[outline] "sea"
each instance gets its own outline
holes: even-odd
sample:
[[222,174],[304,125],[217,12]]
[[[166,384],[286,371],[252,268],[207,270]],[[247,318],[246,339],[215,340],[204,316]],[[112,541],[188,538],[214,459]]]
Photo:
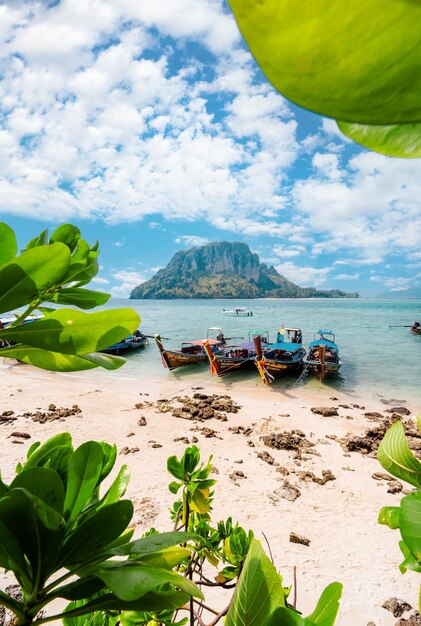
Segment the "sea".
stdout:
[[[227,338],[242,336],[247,340],[249,334],[259,331],[269,331],[271,340],[275,341],[277,329],[282,325],[301,328],[303,335],[303,346],[307,347],[315,332],[321,329],[334,331],[343,365],[339,376],[328,379],[322,384],[310,375],[286,377],[278,380],[271,386],[271,391],[287,392],[290,388],[326,393],[326,398],[339,391],[356,398],[368,396],[382,400],[406,400],[421,411],[421,336],[414,336],[408,327],[416,320],[421,320],[421,300],[329,299],[183,300],[135,300],[112,298],[105,308],[131,307],[141,315],[141,330],[148,335],[161,334],[165,347],[179,349],[181,342],[204,338],[209,327],[220,327]],[[184,367],[171,372],[163,368],[159,352],[154,340],[150,338],[150,345],[143,350],[128,354],[126,366],[108,375],[134,379],[172,380],[180,384],[180,391],[190,384],[197,384],[211,378],[207,366]],[[221,389],[233,385],[243,389],[263,384],[255,370],[249,372],[230,374],[221,381]],[[223,311],[242,306],[253,313],[253,317],[229,317]]]

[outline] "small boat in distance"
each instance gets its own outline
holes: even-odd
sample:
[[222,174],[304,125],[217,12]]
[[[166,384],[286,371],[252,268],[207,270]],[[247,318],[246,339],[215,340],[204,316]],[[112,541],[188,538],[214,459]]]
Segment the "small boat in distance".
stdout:
[[101,352],[114,355],[119,355],[128,352],[137,350],[142,349],[149,345],[149,341],[147,337],[140,331],[136,330],[133,334],[105,349],[101,350]]
[[253,312],[246,309],[247,308],[241,307],[237,307],[232,310],[228,310],[224,309],[222,311],[224,315],[231,316],[240,317],[238,316],[248,317],[253,316]]
[[410,329],[413,334],[417,335],[421,335],[421,323],[419,322],[414,322]]
[[263,345],[267,344],[269,340],[269,331],[250,331],[248,334],[248,341],[240,343],[226,345],[216,351],[212,351],[212,347],[206,340],[204,347],[210,362],[211,370],[212,374],[221,377],[228,373],[232,373],[254,367],[253,366],[256,355],[256,349],[253,341],[254,336],[259,336]]
[[309,353],[304,359],[304,363],[309,371],[316,375],[321,382],[328,376],[338,373],[342,363],[339,357],[339,350],[335,340],[335,334],[330,330],[320,330],[314,334],[314,339],[309,346]]
[[204,346],[205,341],[209,343],[210,351],[217,351],[226,341],[222,329],[217,327],[212,327],[207,329],[207,339],[194,340],[182,342],[180,350],[169,350],[164,348],[160,334],[155,334],[155,340],[161,355],[163,366],[171,370],[184,366],[205,364],[208,359]]
[[306,352],[302,345],[302,333],[300,329],[296,328],[286,328],[282,325],[277,334],[277,339],[275,343],[262,345],[260,334],[253,337],[255,345],[256,353],[255,364],[265,384],[270,384],[278,377],[283,376],[297,372],[301,370]]

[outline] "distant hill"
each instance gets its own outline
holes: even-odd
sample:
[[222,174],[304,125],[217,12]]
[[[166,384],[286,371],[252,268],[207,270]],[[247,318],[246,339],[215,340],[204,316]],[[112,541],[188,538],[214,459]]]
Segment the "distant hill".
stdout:
[[320,290],[310,287],[299,287],[278,273],[274,267],[261,263],[257,254],[252,252],[247,244],[239,242],[217,242],[185,250],[181,250],[176,253],[165,268],[161,269],[149,280],[134,288],[129,298],[137,299],[216,298],[259,298],[263,297],[298,298],[324,297],[328,298],[345,297],[359,297],[356,293],[351,294],[338,290]]

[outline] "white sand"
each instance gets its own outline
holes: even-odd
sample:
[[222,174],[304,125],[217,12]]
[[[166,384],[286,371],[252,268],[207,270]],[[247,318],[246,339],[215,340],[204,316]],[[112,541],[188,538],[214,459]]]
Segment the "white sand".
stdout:
[[[392,626],[398,620],[381,606],[386,599],[396,596],[417,607],[419,577],[411,572],[402,577],[398,568],[401,557],[398,545],[399,534],[377,524],[378,511],[382,506],[398,504],[401,496],[387,493],[387,482],[373,480],[372,474],[382,469],[376,460],[357,453],[346,455],[338,442],[325,437],[331,435],[342,436],[349,432],[361,434],[372,423],[363,417],[364,409],[339,409],[340,417],[322,417],[311,412],[311,406],[336,406],[357,401],[335,391],[336,401],[311,395],[302,388],[285,393],[277,393],[256,383],[250,391],[219,383],[205,382],[202,393],[227,393],[243,407],[238,414],[229,414],[227,423],[212,419],[200,424],[157,412],[155,408],[135,409],[134,404],[177,394],[186,383],[174,382],[169,374],[167,381],[125,381],[118,373],[95,377],[67,376],[44,372],[22,365],[1,365],[0,413],[12,409],[19,417],[24,411],[46,410],[50,402],[64,408],[78,403],[83,415],[41,424],[20,416],[14,423],[0,425],[2,452],[0,469],[5,482],[12,478],[15,465],[22,458],[33,441],[44,440],[58,432],[71,431],[76,445],[90,438],[115,442],[120,450],[125,446],[141,448],[139,452],[119,456],[117,466],[127,462],[133,474],[127,495],[138,505],[135,517],[139,534],[152,525],[161,530],[171,529],[168,507],[174,498],[166,488],[171,479],[166,470],[166,458],[172,454],[181,455],[186,444],[173,442],[176,437],[197,435],[204,460],[212,453],[218,472],[213,521],[230,516],[261,538],[264,532],[270,544],[276,564],[288,586],[292,582],[293,566],[297,566],[298,606],[306,615],[312,611],[321,592],[328,583],[337,580],[345,585],[337,626],[364,626],[372,620],[377,626]],[[321,456],[309,455],[297,466],[292,452],[269,449],[259,439],[263,433],[301,428]],[[280,465],[290,469],[288,480],[299,488],[301,496],[293,502],[280,498],[274,503],[273,491],[282,485],[284,478],[276,469],[258,458],[256,453],[267,450]],[[300,480],[298,472],[309,470],[320,476],[323,469],[330,469],[337,479],[322,486]],[[312,540],[309,547],[289,543],[291,530]],[[10,436],[13,431],[27,431],[32,437],[22,445],[14,444]],[[214,428],[222,439],[208,438],[190,429],[197,427]],[[254,428],[249,436],[231,433],[227,428],[240,425]],[[366,410],[384,412],[386,405],[370,400],[365,404]],[[235,470],[243,471],[246,477],[235,482],[228,477]],[[141,428],[137,422],[143,414],[148,424]],[[153,448],[152,441],[158,442],[163,447]],[[407,404],[414,413],[420,408]],[[195,393],[187,389],[183,393]]]

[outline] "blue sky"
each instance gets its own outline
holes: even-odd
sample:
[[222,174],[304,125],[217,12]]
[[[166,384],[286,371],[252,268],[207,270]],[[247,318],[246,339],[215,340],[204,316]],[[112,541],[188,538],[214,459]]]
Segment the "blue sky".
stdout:
[[421,160],[391,159],[360,149],[341,136],[334,121],[316,116],[289,103],[270,87],[246,49],[226,3],[221,0],[26,0],[4,0],[0,7],[0,218],[17,230],[21,244],[45,227],[68,221],[77,224],[89,241],[100,240],[102,267],[96,285],[123,297],[167,263],[177,249],[217,240],[244,241],[267,262],[297,284],[328,288],[337,287],[367,295],[421,286]]

